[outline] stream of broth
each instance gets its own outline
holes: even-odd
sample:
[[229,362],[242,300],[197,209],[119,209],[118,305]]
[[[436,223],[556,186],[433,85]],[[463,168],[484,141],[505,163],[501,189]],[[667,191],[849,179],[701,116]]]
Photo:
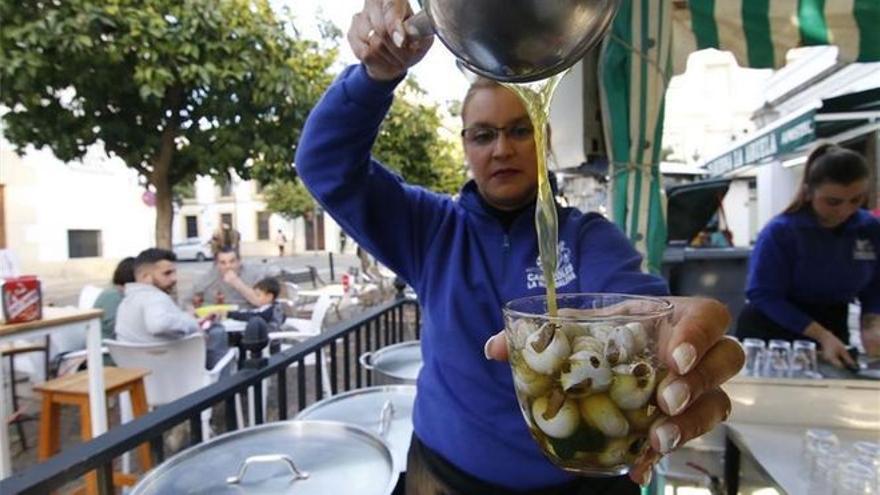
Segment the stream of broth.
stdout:
[[544,275],[547,297],[547,308],[550,316],[557,316],[557,306],[555,276],[558,260],[558,223],[554,197],[550,184],[547,165],[548,151],[548,125],[550,106],[553,95],[559,83],[567,71],[546,79],[529,83],[505,83],[504,85],[518,95],[523,102],[533,125],[536,148],[538,187],[535,215],[535,219],[541,267]]

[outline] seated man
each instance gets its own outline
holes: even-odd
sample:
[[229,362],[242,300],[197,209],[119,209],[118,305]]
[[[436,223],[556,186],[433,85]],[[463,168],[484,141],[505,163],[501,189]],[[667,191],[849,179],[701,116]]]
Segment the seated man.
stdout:
[[[134,270],[135,282],[126,284],[124,297],[118,307],[116,319],[115,332],[118,340],[125,342],[140,343],[153,343],[174,340],[193,333],[201,331],[200,324],[193,315],[186,313],[177,306],[169,294],[175,287],[177,280],[176,268],[174,264],[176,257],[173,252],[163,249],[151,248],[141,252],[134,260]],[[207,351],[206,366],[209,370],[228,350],[227,335],[222,325],[206,323],[206,345]]]
[[254,284],[265,276],[265,271],[249,265],[242,264],[238,254],[230,246],[220,250],[215,257],[214,266],[194,284],[192,302],[195,307],[205,304],[233,304],[246,307],[256,307],[262,305],[253,288]]

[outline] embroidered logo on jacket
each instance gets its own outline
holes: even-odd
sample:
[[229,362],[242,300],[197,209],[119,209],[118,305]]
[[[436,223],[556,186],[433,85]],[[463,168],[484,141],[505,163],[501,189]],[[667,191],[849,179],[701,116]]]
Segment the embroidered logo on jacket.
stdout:
[[[556,287],[559,288],[565,286],[573,281],[577,278],[574,268],[571,262],[571,251],[566,245],[565,241],[560,241],[558,247],[558,262],[555,277]],[[540,258],[536,259],[535,267],[530,267],[526,269],[526,283],[527,289],[544,288],[546,287],[544,276],[540,264]]]
[[873,261],[877,259],[875,248],[869,239],[856,239],[853,254],[853,259],[859,261]]

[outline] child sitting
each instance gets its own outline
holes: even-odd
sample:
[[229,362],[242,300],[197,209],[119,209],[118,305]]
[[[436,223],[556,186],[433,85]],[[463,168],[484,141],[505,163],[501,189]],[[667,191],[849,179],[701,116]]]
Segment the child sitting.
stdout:
[[245,336],[264,337],[270,332],[279,330],[285,319],[282,309],[276,300],[280,292],[280,284],[276,279],[267,277],[257,282],[253,287],[261,306],[254,309],[229,311],[225,317],[235,320],[248,322],[245,331]]

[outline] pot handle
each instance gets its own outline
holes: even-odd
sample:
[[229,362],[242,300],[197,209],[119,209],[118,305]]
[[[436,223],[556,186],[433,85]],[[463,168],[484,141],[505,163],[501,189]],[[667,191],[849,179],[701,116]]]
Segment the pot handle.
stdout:
[[404,21],[404,29],[407,35],[416,38],[425,38],[434,35],[434,30],[432,22],[428,16],[427,11],[423,10]]
[[304,471],[300,471],[295,465],[293,460],[289,456],[280,454],[273,454],[271,455],[258,455],[247,457],[241,465],[237,476],[231,476],[226,478],[227,484],[237,484],[241,482],[247,470],[248,466],[259,463],[269,463],[284,462],[290,469],[293,476],[293,480],[309,479],[309,473]]
[[389,398],[383,405],[380,415],[380,426],[378,431],[379,437],[385,438],[390,428],[391,422],[395,414],[395,409],[391,400]]
[[359,356],[359,362],[364,369],[372,371],[374,367],[372,360],[373,351],[368,351]]

